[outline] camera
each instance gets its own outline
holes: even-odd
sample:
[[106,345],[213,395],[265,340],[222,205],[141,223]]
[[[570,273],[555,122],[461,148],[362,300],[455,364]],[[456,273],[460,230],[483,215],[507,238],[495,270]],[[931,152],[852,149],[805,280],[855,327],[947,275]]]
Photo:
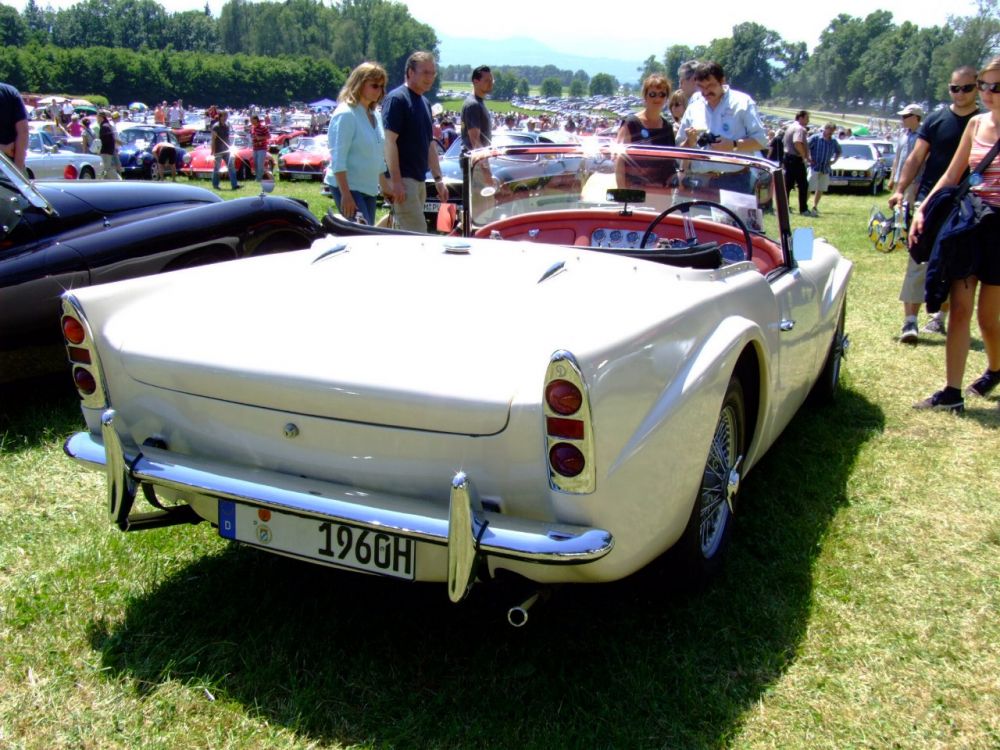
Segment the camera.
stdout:
[[721,136],[708,132],[704,132],[699,135],[696,143],[699,148],[706,148],[712,144],[717,143],[722,140]]

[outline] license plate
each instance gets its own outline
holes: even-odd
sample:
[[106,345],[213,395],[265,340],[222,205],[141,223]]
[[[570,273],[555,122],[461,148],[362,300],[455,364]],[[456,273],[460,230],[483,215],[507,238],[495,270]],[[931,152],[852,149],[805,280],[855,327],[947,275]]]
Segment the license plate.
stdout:
[[832,179],[829,183],[830,186],[846,186],[849,184],[847,180],[841,179]]
[[225,500],[219,500],[219,535],[226,538],[312,560],[329,565],[365,571],[382,575],[413,580],[415,573],[415,545],[412,539],[380,531],[375,531],[356,526],[280,512]]
[[439,210],[440,204],[439,202],[425,202],[424,207],[424,212],[430,214],[437,214]]

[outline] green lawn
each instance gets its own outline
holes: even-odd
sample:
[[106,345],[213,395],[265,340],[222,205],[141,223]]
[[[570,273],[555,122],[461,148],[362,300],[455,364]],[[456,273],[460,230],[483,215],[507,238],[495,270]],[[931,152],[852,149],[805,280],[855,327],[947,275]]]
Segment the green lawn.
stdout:
[[[74,396],[63,379],[0,391],[0,748],[725,748],[998,748],[1000,743],[1000,416],[996,399],[970,402],[965,416],[914,412],[909,405],[942,385],[943,341],[930,339],[913,348],[896,344],[902,309],[896,298],[905,263],[904,253],[877,254],[865,234],[872,197],[831,195],[822,199],[822,217],[808,221],[856,263],[847,312],[851,346],[840,400],[832,408],[802,411],[745,483],[732,555],[720,580],[700,595],[677,593],[666,579],[648,572],[616,585],[560,589],[517,631],[503,620],[515,593],[479,587],[465,604],[450,606],[443,586],[409,585],[320,569],[228,545],[205,524],[123,535],[106,523],[104,477],[81,471],[63,456],[62,440],[83,425]],[[326,211],[317,183],[278,184],[276,193],[308,196],[314,211]],[[976,331],[968,373],[980,372],[986,361]]]

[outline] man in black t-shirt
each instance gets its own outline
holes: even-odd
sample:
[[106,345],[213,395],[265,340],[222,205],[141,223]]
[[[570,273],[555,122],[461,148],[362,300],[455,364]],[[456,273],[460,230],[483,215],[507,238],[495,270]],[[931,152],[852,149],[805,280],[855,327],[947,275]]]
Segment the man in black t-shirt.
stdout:
[[491,116],[483,98],[493,90],[494,81],[490,68],[486,66],[479,66],[472,71],[473,93],[466,98],[463,104],[461,112],[461,134],[464,150],[470,150],[490,145],[492,126]]
[[29,134],[27,113],[19,91],[11,85],[4,83],[0,83],[0,150],[8,156],[20,170],[24,171]]
[[[952,105],[935,111],[924,120],[917,133],[917,139],[904,165],[894,192],[889,201],[889,206],[893,208],[903,200],[903,195],[923,166],[923,170],[916,196],[917,203],[924,199],[947,169],[958,146],[968,121],[978,112],[976,96],[976,70],[970,66],[962,66],[952,73],[948,88]],[[924,284],[927,264],[917,264],[910,258],[899,297],[904,307],[904,324],[899,338],[900,342],[915,344],[918,339],[917,315],[924,300]],[[946,331],[944,312],[931,316],[921,332],[945,335]]]

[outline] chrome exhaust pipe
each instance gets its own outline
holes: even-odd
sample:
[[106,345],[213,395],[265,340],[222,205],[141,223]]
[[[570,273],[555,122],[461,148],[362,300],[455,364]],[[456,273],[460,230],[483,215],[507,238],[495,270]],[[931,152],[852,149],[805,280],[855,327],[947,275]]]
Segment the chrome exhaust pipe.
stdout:
[[512,627],[521,628],[527,624],[529,617],[529,610],[538,602],[547,600],[550,595],[550,589],[543,588],[538,590],[520,604],[511,607],[507,613],[507,618],[508,622]]

